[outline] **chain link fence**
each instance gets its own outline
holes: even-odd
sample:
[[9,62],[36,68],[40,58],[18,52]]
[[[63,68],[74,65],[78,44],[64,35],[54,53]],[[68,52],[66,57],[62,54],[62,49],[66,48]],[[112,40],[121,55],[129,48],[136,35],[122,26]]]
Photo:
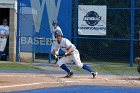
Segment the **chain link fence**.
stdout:
[[[123,63],[128,63],[128,64],[133,60],[130,58],[134,58],[133,59],[138,56],[139,56],[139,49],[137,45],[136,44],[139,37],[138,31],[139,33],[140,29],[140,5],[140,1],[138,0],[85,0],[79,0],[78,5],[106,5],[107,7],[107,35],[105,36],[83,36],[79,35],[76,37],[73,35],[75,37],[73,38],[77,40],[77,47],[80,52],[82,61],[89,62],[104,62]],[[132,16],[132,12],[134,9],[134,16]],[[132,27],[132,23],[134,22],[134,28]],[[76,25],[73,25],[73,32],[74,30],[75,32],[74,27]],[[132,7],[133,4],[135,4],[135,7]],[[73,20],[73,24],[75,22],[75,20]],[[74,11],[73,14],[76,14]],[[131,30],[134,29],[134,32]],[[133,52],[133,55],[130,53]],[[134,20],[131,19],[135,18],[134,19]],[[130,50],[132,49],[133,51]],[[133,37],[134,35],[134,39]]]

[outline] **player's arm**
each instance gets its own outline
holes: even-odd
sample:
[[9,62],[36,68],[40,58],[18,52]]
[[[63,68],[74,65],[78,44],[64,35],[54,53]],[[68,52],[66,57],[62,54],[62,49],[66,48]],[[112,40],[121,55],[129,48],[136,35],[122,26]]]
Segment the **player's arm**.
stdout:
[[74,50],[74,47],[70,41],[66,41],[66,46],[67,50],[66,48],[67,52],[65,53],[66,57],[67,55],[71,55]]
[[52,54],[55,58],[59,58],[57,56],[58,54],[59,48],[60,50],[59,46],[56,45],[54,41],[53,44]]
[[67,47],[67,53],[66,51],[65,55],[70,55],[74,50],[75,49],[71,46],[70,45],[68,49]]
[[6,32],[6,36],[8,37],[9,35],[9,26]]
[[53,49],[52,54],[55,58],[55,59],[58,58],[58,54],[57,54],[59,50],[60,49]]
[[2,35],[2,37],[6,35],[2,34],[0,34],[1,37]]

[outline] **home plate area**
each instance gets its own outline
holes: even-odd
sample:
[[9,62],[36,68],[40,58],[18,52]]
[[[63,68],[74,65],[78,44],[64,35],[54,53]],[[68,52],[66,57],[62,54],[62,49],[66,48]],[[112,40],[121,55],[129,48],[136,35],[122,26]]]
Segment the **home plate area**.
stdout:
[[58,87],[70,86],[77,85],[87,85],[104,86],[120,86],[129,87],[140,88],[140,79],[139,81],[138,76],[119,75],[107,75],[99,74],[94,80],[90,74],[74,74],[74,76],[70,78],[64,78],[65,74],[45,74],[27,73],[1,73],[0,78],[0,92],[8,92],[17,91],[26,90],[39,89],[43,88]]

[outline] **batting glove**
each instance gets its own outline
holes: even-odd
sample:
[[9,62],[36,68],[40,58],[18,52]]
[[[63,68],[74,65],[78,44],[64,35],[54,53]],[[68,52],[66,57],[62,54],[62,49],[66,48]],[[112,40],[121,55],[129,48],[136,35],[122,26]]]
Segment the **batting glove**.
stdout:
[[67,51],[64,55],[65,57],[69,55],[68,54]]

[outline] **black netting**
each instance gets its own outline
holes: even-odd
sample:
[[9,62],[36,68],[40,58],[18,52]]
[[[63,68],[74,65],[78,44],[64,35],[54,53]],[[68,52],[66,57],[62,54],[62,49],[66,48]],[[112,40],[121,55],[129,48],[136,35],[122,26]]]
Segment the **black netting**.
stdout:
[[140,20],[139,22],[140,18],[140,10],[135,10],[135,39],[137,39],[139,35],[138,33],[140,30]]
[[135,6],[136,8],[140,8],[140,0],[135,0]]
[[[109,9],[110,8],[130,8],[131,6],[131,0],[79,0],[79,4],[82,5],[107,5]],[[140,0],[136,0],[138,1]]]
[[120,61],[120,62],[124,61],[128,61],[130,56],[130,43],[128,39],[128,41],[126,40],[101,40],[91,39],[85,38],[87,39],[79,38],[78,41],[77,47],[80,52],[81,56],[81,59],[85,61],[104,61],[102,60],[107,61]]
[[122,38],[129,38],[130,37],[130,33],[131,25],[130,27],[131,23],[130,25],[131,21],[131,15],[129,10],[108,10],[107,13],[107,37]]

